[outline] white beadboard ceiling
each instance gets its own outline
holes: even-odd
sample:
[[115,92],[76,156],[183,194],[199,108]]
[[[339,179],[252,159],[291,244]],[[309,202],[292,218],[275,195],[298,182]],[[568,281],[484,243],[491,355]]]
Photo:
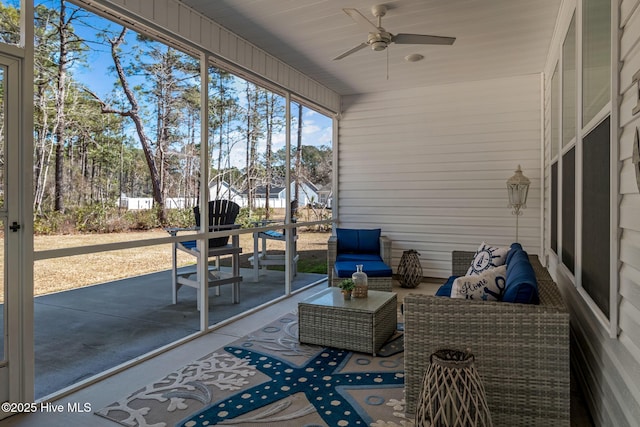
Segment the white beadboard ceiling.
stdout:
[[[399,0],[383,2],[389,9],[382,22],[384,28],[391,33],[414,33],[457,37],[453,46],[402,45],[392,44],[386,51],[376,52],[367,47],[337,62],[333,58],[366,40],[367,32],[343,13],[342,8],[356,8],[373,21],[371,6],[378,3],[360,0],[181,0],[187,5],[322,84],[342,95],[365,93],[435,85],[464,81],[472,81],[542,72],[553,32],[561,0]],[[416,63],[405,62],[404,57],[413,53],[424,55],[425,59]]]

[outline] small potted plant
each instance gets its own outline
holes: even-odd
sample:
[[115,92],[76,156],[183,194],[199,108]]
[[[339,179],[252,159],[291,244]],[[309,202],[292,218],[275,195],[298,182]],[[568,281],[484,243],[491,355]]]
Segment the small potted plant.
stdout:
[[351,278],[346,278],[348,279],[345,279],[340,282],[339,286],[342,290],[342,294],[343,294],[345,300],[350,300],[351,298],[352,293],[355,287],[355,283],[354,282]]

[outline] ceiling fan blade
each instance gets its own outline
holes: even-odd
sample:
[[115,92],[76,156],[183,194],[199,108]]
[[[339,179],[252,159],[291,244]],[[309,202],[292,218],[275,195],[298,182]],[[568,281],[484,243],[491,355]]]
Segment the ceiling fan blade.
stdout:
[[455,42],[456,38],[454,37],[447,37],[427,35],[413,34],[401,34],[396,35],[392,37],[392,42],[399,44],[421,44],[444,45],[451,45]]
[[377,26],[369,20],[356,9],[350,8],[343,8],[343,11],[348,15],[358,24],[362,27],[366,29],[367,32],[373,32],[377,33],[379,30]]
[[335,60],[339,60],[345,57],[362,49],[368,46],[368,44],[367,43],[363,43],[343,53],[335,58],[333,59]]

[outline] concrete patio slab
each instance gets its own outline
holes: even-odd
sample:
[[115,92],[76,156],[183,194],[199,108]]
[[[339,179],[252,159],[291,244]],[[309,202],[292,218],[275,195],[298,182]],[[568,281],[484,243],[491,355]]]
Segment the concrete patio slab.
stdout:
[[[199,313],[196,302],[196,288],[183,287],[178,291],[178,304],[172,304],[170,270],[43,296],[35,298],[34,314],[35,320],[35,368],[36,372],[35,391],[36,398],[43,397],[194,333],[199,331]],[[234,305],[231,298],[231,284],[220,287],[220,296],[215,296],[215,288],[210,288],[209,305],[210,325],[214,325],[257,306],[264,304],[284,294],[284,271],[261,271],[260,282],[240,282],[240,303]],[[299,272],[292,284],[293,291],[311,284],[326,279],[326,275]],[[242,270],[243,277],[252,277],[252,270]]]

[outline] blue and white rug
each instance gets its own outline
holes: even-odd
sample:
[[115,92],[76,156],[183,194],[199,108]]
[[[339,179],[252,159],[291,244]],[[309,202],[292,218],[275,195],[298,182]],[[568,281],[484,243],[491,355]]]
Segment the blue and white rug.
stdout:
[[337,426],[361,426],[384,427],[413,426],[413,422],[404,417],[402,336],[399,332],[385,346],[378,357],[336,349],[299,344],[297,337],[297,313],[290,313],[257,331],[184,367],[96,412],[96,414],[126,426],[155,427],[175,426],[200,427],[217,425],[298,427]]

